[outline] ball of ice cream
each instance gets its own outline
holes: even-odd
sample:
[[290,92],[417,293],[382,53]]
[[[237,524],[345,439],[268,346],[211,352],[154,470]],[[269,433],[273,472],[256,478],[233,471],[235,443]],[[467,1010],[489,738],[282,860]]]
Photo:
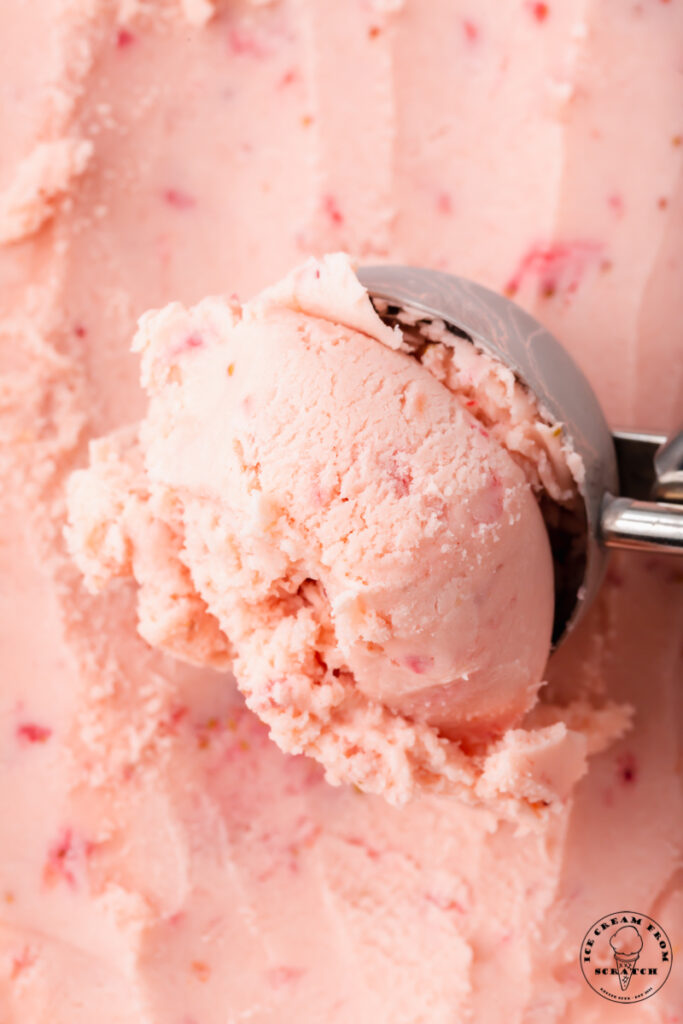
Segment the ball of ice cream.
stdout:
[[610,945],[614,953],[630,956],[637,954],[642,950],[643,940],[637,929],[631,925],[625,925],[616,930],[610,938]]
[[553,567],[546,529],[527,474],[505,447],[469,410],[471,405],[401,349],[401,334],[380,321],[346,256],[311,261],[243,307],[233,300],[207,299],[189,312],[177,303],[142,318],[135,346],[142,354],[142,375],[150,406],[135,443],[95,450],[91,469],[74,476],[70,490],[70,547],[92,585],[101,585],[113,574],[134,574],[140,583],[141,630],[151,641],[186,656],[205,662],[224,665],[228,656],[250,706],[269,723],[273,737],[286,749],[311,753],[325,763],[329,775],[381,789],[403,773],[437,777],[447,761],[466,772],[441,735],[472,743],[498,737],[534,704],[549,649],[553,610]]

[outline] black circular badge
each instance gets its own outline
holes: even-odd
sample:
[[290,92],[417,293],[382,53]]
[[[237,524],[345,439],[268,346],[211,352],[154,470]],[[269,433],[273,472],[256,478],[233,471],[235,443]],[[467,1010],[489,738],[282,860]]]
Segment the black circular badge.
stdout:
[[622,911],[604,916],[593,924],[584,937],[580,952],[581,969],[587,982],[594,991],[604,998],[617,1003],[629,1003],[640,1002],[654,995],[664,984],[670,974],[673,958],[670,940],[661,925],[647,915],[629,911]]

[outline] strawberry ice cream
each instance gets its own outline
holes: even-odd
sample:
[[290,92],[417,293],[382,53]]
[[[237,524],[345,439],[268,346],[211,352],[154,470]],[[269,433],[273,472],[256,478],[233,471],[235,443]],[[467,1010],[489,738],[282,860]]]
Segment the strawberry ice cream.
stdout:
[[[186,563],[177,507],[154,495],[137,428],[149,409],[131,342],[139,316],[177,301],[181,319],[211,294],[256,295],[310,257],[345,250],[360,264],[388,262],[443,269],[513,297],[558,337],[587,374],[612,425],[669,431],[679,422],[683,160],[681,53],[683,5],[675,1],[471,0],[40,0],[6,0],[0,5],[2,144],[0,148],[0,578],[0,1020],[5,1024],[320,1024],[615,1024],[674,1024],[683,1001],[679,969],[644,1003],[616,1009],[585,984],[576,954],[589,925],[619,906],[654,915],[678,947],[683,916],[680,762],[681,577],[671,560],[624,553],[612,559],[602,592],[583,622],[548,662],[534,708],[483,749],[464,750],[430,724],[387,709],[397,734],[393,800],[327,781],[316,758],[282,752],[232,679],[240,654],[203,597]],[[86,567],[100,591],[91,596],[64,542],[67,481],[90,466],[86,515],[111,525]],[[498,402],[475,418],[535,489],[539,439],[513,428]],[[436,348],[425,362],[428,384],[469,393],[468,367]],[[172,357],[179,369],[211,356],[209,345]],[[375,358],[398,359],[386,334]],[[368,336],[367,320],[353,320],[348,334]],[[347,323],[324,296],[331,326]]]
[[[458,360],[466,392],[445,386],[406,352],[400,331],[382,323],[346,256],[339,254],[306,264],[250,302],[208,298],[189,311],[176,304],[142,317],[133,348],[142,352],[142,380],[151,402],[139,432],[92,444],[92,469],[76,473],[69,484],[69,545],[92,590],[118,575],[138,580],[141,633],[147,640],[201,664],[232,665],[249,706],[270,725],[272,737],[288,752],[307,752],[322,761],[331,780],[344,780],[402,801],[414,788],[474,787],[482,769],[447,738],[481,749],[519,721],[536,700],[549,650],[553,610],[553,566],[546,529],[535,496],[542,470],[552,491],[570,501],[576,488],[559,452],[551,462],[540,438],[557,442],[555,424],[544,425],[530,397],[524,406],[513,385],[503,421],[526,418],[495,440],[476,416],[488,405],[507,402],[491,358],[480,353]],[[540,444],[526,450],[529,478],[504,445],[535,434]]]

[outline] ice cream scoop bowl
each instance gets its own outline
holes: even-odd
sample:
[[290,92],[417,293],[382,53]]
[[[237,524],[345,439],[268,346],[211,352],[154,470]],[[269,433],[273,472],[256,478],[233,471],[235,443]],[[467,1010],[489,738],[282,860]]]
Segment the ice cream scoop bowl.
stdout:
[[[541,414],[561,424],[566,441],[582,461],[584,471],[580,486],[581,502],[569,559],[562,552],[562,538],[550,536],[556,567],[556,603],[553,642],[557,644],[576,626],[598,592],[605,570],[610,548],[619,547],[683,554],[683,508],[680,503],[683,477],[682,445],[680,435],[668,442],[660,435],[626,431],[611,433],[594,390],[564,347],[537,321],[514,302],[476,283],[435,270],[406,266],[389,265],[362,267],[357,274],[383,319],[390,324],[400,324],[406,313],[418,319],[443,321],[446,328],[504,364],[535,397]],[[666,502],[648,499],[665,496]]]

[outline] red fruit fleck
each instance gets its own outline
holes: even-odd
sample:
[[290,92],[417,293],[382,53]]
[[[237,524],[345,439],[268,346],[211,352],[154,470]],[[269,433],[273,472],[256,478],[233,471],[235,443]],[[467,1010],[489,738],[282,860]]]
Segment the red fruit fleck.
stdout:
[[36,954],[32,952],[29,946],[25,946],[20,955],[13,958],[10,976],[11,980],[16,980],[22,973],[36,962]]
[[47,858],[43,870],[43,881],[45,885],[51,886],[60,881],[66,882],[70,887],[75,888],[76,880],[72,869],[75,857],[72,830],[64,829],[61,835],[49,849]]
[[81,324],[79,323],[74,325],[73,330],[74,335],[79,338],[83,338],[86,336],[87,332],[86,328]]
[[413,472],[410,466],[405,465],[403,461],[397,458],[391,458],[387,463],[386,469],[388,477],[393,483],[394,494],[398,498],[402,498],[406,495],[410,494],[413,481]]
[[323,488],[318,485],[314,485],[311,490],[310,500],[313,507],[317,509],[324,507],[327,503],[327,495]]
[[286,849],[291,858],[297,858],[302,849],[309,849],[314,846],[321,833],[321,827],[306,815],[302,815],[297,820],[295,824],[295,836],[292,842],[287,844]]
[[204,340],[200,334],[196,332],[192,332],[181,341],[172,346],[168,352],[169,357],[174,358],[189,350],[198,349],[204,346]]
[[539,295],[547,298],[562,290],[570,294],[576,291],[582,278],[591,264],[595,261],[600,252],[601,247],[597,242],[578,240],[570,242],[559,242],[549,245],[538,244],[531,246],[521,259],[514,273],[504,287],[504,293],[512,298],[529,278],[536,278]]
[[476,400],[472,399],[470,400],[469,400],[465,403],[467,407],[473,407],[477,405],[477,404]]
[[439,894],[425,893],[425,897],[426,901],[432,904],[440,909],[448,912],[455,911],[461,914],[465,914],[467,909],[459,902]]
[[606,573],[605,579],[607,583],[617,589],[619,589],[623,587],[625,583],[625,579],[623,575],[614,565],[610,565]]
[[440,213],[444,215],[450,215],[453,211],[451,196],[446,192],[440,192],[437,197],[437,208]]
[[304,969],[292,966],[282,965],[282,966],[271,968],[266,973],[268,981],[273,988],[278,988],[284,985],[293,983],[298,980],[306,973]]
[[362,849],[366,854],[370,860],[375,861],[380,859],[381,853],[364,839],[356,836],[348,836],[343,839],[348,845]]
[[199,981],[205,982],[209,979],[211,972],[210,966],[203,961],[197,960],[192,961],[190,966],[192,971]]
[[616,192],[608,197],[607,202],[609,207],[615,215],[615,216],[619,218],[623,217],[625,208],[623,199],[621,195]]
[[254,58],[261,59],[267,56],[267,52],[260,41],[253,34],[233,27],[228,34],[228,45],[231,52],[237,55],[246,56],[250,56]]
[[419,675],[424,674],[429,668],[433,667],[434,661],[433,657],[414,654],[406,656],[403,660],[403,664],[411,671]]
[[286,71],[281,77],[278,82],[278,88],[284,88],[294,83],[298,77],[298,73],[296,69],[293,68]]
[[89,859],[97,854],[101,848],[101,844],[90,840],[84,840],[83,845],[83,853],[86,859]]
[[116,46],[121,49],[129,48],[135,41],[135,36],[127,28],[118,28],[116,35]]
[[479,28],[475,23],[466,19],[462,23],[463,31],[467,40],[472,43],[478,39],[479,35]]
[[323,197],[323,207],[325,212],[333,224],[338,225],[338,226],[344,223],[344,218],[335,199],[332,195],[328,194]]
[[315,277],[316,279],[320,279],[320,271],[321,270],[317,269],[315,271]]
[[189,715],[189,710],[187,706],[180,705],[172,709],[167,718],[159,723],[159,730],[162,735],[177,735],[181,722]]
[[530,5],[530,9],[533,16],[538,22],[542,22],[547,19],[549,12],[549,8],[547,4],[542,2],[535,2]]
[[624,785],[631,785],[636,782],[638,772],[637,763],[634,755],[627,752],[620,756],[617,761],[618,774],[621,781]]
[[162,195],[165,202],[170,206],[176,209],[183,210],[189,209],[196,206],[196,200],[189,194],[177,188],[168,188],[163,191]]
[[35,723],[29,722],[18,725],[16,731],[17,738],[24,743],[44,743],[49,739],[52,734],[52,729]]
[[400,465],[396,459],[392,459],[389,463],[388,468],[388,475],[394,485],[394,491],[397,497],[402,497],[410,493],[412,481],[412,472],[409,466]]

